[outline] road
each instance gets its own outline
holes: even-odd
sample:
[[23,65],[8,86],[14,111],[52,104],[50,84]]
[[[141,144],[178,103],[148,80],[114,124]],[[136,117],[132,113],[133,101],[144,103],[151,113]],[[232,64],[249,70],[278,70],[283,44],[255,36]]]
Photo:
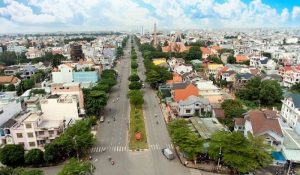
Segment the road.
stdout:
[[[130,56],[131,44],[130,38],[124,50],[124,57],[116,67],[120,76],[118,83],[112,90],[110,94],[110,98],[104,112],[105,122],[101,123],[96,136],[98,143],[92,148],[91,153],[93,157],[93,164],[95,165],[96,169],[95,175],[177,175],[200,175],[211,174],[209,173],[204,173],[197,170],[192,170],[182,166],[177,158],[171,161],[167,160],[161,153],[161,149],[167,147],[173,149],[167,130],[166,125],[163,119],[163,115],[159,105],[159,101],[154,91],[147,86],[143,89],[145,102],[144,105],[145,123],[149,148],[148,150],[136,152],[133,152],[128,149],[128,130],[129,108],[129,102],[126,96],[128,92],[128,77],[130,73]],[[137,53],[139,66],[138,71],[139,76],[143,81],[145,80],[143,60],[141,54],[138,50],[136,44],[134,44]],[[108,159],[108,155],[115,161],[115,165],[111,165]],[[116,121],[112,120],[115,116]],[[156,113],[158,117],[154,117]],[[159,124],[155,124],[158,120]]]

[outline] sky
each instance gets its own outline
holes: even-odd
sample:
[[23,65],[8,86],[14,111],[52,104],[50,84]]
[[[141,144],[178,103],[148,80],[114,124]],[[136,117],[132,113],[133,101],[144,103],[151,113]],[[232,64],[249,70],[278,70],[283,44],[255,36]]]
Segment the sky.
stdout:
[[300,0],[0,0],[0,33],[20,33],[43,32],[72,31],[89,31],[110,30],[114,31],[135,30],[139,30],[143,27],[146,31],[152,29],[155,21],[158,29],[180,29],[225,28],[245,28],[268,27],[300,27]]

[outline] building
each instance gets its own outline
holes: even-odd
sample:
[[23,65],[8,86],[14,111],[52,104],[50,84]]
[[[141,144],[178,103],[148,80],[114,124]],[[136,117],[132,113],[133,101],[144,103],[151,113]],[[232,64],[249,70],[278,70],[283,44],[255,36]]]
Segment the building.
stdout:
[[215,77],[220,70],[224,67],[223,64],[208,64],[207,71],[206,73],[208,77],[212,75]]
[[27,59],[32,59],[44,56],[44,52],[43,52],[40,50],[33,47],[30,47],[26,53],[25,54]]
[[0,100],[0,125],[4,124],[6,121],[16,116],[22,111],[20,99],[17,97],[7,97],[9,96],[4,93],[1,93]]
[[193,84],[186,82],[184,83],[179,83],[173,84],[172,89],[172,96],[174,100],[174,101],[179,102],[180,100],[184,100],[190,96],[192,95],[197,96],[199,95],[199,90],[198,92],[197,86],[196,88]]
[[54,68],[52,72],[52,82],[55,83],[68,83],[73,82],[73,71],[74,71],[72,66],[69,64],[62,64],[57,67],[59,68]]
[[288,93],[282,101],[282,106],[280,115],[284,123],[287,123],[290,127],[294,128],[297,124],[300,124],[300,94],[298,93]]
[[212,81],[207,81],[203,80],[205,81],[199,81],[195,83],[195,84],[198,89],[199,95],[207,99],[208,99],[211,104],[216,104],[222,102],[223,100],[222,94],[220,90],[221,89],[214,85]]
[[267,143],[272,146],[278,146],[282,144],[284,139],[284,137],[277,115],[277,111],[267,110],[260,111],[256,110],[252,110],[254,111],[250,111],[244,116],[244,120],[242,119],[236,119],[235,124],[236,124],[234,128],[235,131],[243,131],[245,137],[248,137],[248,134],[252,134],[254,136],[261,136],[265,138],[266,143]]
[[228,129],[223,126],[216,118],[207,118],[191,117],[190,120],[195,131],[199,134],[202,139],[206,140],[210,139],[213,134],[219,131],[228,131]]
[[15,119],[11,119],[4,124],[2,128],[1,128],[4,134],[0,136],[4,144],[18,144],[23,145],[25,150],[28,150],[36,148],[43,150],[45,145],[51,142],[56,138],[63,132],[64,126],[64,120],[49,120],[45,119],[43,114],[41,112],[37,113],[28,112],[20,116]]
[[206,113],[211,111],[211,107],[208,100],[203,98],[198,97],[193,95],[192,95],[187,98],[188,99],[182,100],[181,99],[178,103],[178,111],[177,113],[179,117],[190,117],[196,115],[202,116],[208,114]]
[[71,58],[73,61],[79,61],[79,60],[84,58],[83,49],[82,51],[82,46],[79,44],[73,44],[70,46],[70,50]]
[[14,76],[0,76],[0,84],[6,86],[7,86],[11,84],[15,85],[13,86],[18,86],[20,84],[21,80]]
[[193,66],[191,65],[186,64],[183,64],[175,66],[173,71],[176,73],[181,75],[192,72],[193,70]]
[[279,69],[279,74],[282,76],[283,86],[288,87],[290,87],[295,84],[300,82],[300,65],[296,65],[294,66],[285,66]]
[[53,95],[57,94],[62,95],[76,95],[78,97],[80,110],[81,110],[81,113],[84,113],[84,99],[83,92],[81,88],[79,83],[75,83],[75,82],[73,83],[68,83],[52,84],[51,87],[51,94]]
[[40,100],[41,110],[43,114],[45,120],[64,120],[66,125],[68,125],[76,121],[81,119],[80,116],[79,100],[77,96],[78,95],[70,95],[62,94],[64,95],[55,94],[54,95],[50,95]]
[[14,52],[18,54],[22,54],[21,53],[26,51],[26,47],[24,46],[20,46],[13,44],[9,44],[11,45],[7,45],[7,51],[12,52]]

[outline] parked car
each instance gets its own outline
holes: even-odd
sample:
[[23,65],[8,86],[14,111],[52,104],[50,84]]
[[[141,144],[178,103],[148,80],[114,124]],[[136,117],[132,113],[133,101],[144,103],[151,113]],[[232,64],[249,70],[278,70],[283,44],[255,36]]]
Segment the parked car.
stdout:
[[175,157],[172,151],[168,148],[164,148],[163,150],[162,148],[162,153],[167,159],[171,160],[175,158]]

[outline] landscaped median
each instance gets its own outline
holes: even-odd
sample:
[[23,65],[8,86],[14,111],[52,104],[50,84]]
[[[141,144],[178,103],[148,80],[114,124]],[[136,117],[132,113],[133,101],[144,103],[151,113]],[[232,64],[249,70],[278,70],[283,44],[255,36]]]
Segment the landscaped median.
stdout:
[[131,55],[131,76],[129,77],[130,85],[129,83],[129,88],[128,97],[130,101],[130,113],[129,134],[129,149],[133,151],[137,151],[141,150],[146,149],[148,148],[147,141],[145,126],[144,120],[143,105],[144,102],[143,95],[142,91],[140,90],[142,86],[139,76],[137,74],[137,69],[138,65],[136,62],[137,57],[134,49],[132,46]]

